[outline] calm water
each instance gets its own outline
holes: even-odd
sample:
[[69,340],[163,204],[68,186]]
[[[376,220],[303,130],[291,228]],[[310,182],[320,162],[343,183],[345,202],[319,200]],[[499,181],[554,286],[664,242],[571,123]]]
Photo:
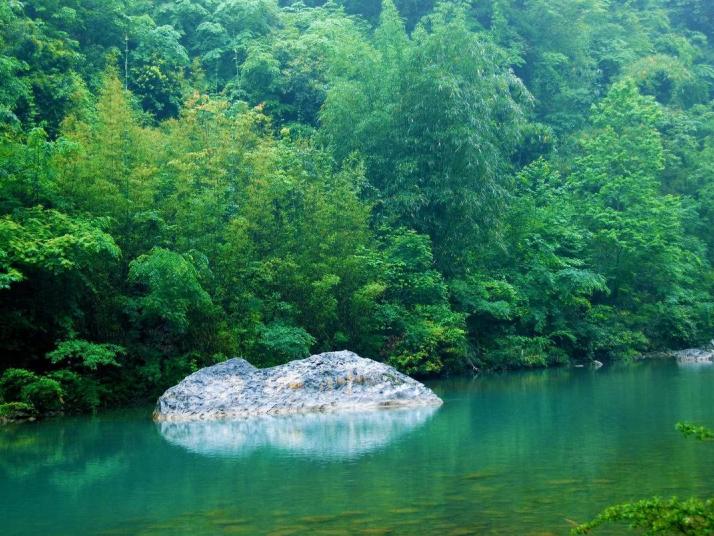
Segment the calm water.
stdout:
[[149,420],[149,409],[0,429],[0,534],[15,534],[475,534],[568,534],[569,520],[584,521],[608,504],[654,495],[711,495],[714,487],[713,446],[682,439],[672,428],[678,419],[714,424],[714,367],[678,368],[674,363],[651,363],[593,371],[580,369],[512,374],[431,384],[446,402],[437,410],[383,412],[336,417],[330,416],[158,427]]

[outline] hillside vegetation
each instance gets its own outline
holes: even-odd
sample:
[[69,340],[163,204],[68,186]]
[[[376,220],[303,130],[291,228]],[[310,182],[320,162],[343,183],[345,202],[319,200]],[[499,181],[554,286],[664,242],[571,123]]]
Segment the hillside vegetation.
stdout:
[[622,359],[649,351],[701,344],[714,336],[714,47],[714,4],[708,0],[481,0],[455,2],[350,0],[297,2],[265,0],[5,0],[0,5],[0,359],[2,398],[30,411],[85,411],[149,399],[196,368],[239,354],[259,366],[273,365],[321,351],[348,348],[417,376]]

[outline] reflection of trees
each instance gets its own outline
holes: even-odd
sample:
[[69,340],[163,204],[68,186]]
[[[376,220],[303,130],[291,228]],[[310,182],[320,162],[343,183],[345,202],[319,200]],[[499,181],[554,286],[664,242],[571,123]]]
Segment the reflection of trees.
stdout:
[[318,413],[284,416],[267,416],[248,419],[225,421],[206,421],[179,423],[162,421],[158,426],[163,437],[171,443],[200,454],[227,456],[243,455],[261,447],[272,447],[320,458],[351,458],[384,447],[402,435],[425,424],[437,409],[433,407],[422,407],[411,409],[398,409],[351,413]]
[[[452,380],[443,392],[441,383],[434,391],[445,400],[444,411],[432,426],[431,434],[443,436],[441,469],[450,474],[472,475],[472,480],[446,479],[433,481],[433,496],[457,496],[467,489],[474,502],[473,515],[482,510],[518,509],[521,521],[531,515],[542,524],[549,514],[557,524],[565,517],[587,519],[606,505],[640,496],[644,493],[666,495],[705,488],[712,472],[700,452],[680,443],[671,424],[682,419],[705,420],[714,401],[714,391],[710,389],[711,376],[679,370],[673,362],[649,362],[598,370],[572,369],[492,375],[471,380]],[[540,516],[535,515],[535,508],[541,508]]]
[[106,436],[107,422],[97,418],[82,418],[78,419],[59,419],[32,425],[27,424],[6,426],[0,429],[0,474],[3,480],[18,480],[41,478],[60,488],[76,489],[110,476],[121,470],[125,463],[126,453],[124,442],[111,442]]
[[88,441],[92,440],[91,426],[84,426],[82,434],[78,437],[73,433],[70,440],[67,435],[67,426],[47,423],[36,425],[19,425],[9,426],[0,431],[0,450],[3,454],[0,458],[0,473],[7,479],[19,479],[32,477],[39,473],[46,473],[64,467],[83,462]]
[[78,472],[76,468],[69,470],[58,468],[53,471],[50,480],[56,487],[73,492],[79,491],[88,486],[104,481],[108,478],[125,470],[127,463],[125,454],[115,454],[115,455],[82,464]]

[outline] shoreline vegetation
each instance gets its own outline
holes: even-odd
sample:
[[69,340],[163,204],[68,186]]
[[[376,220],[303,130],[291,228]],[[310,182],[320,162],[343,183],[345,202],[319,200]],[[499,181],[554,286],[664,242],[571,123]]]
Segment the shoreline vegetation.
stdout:
[[[66,414],[61,406],[56,406],[51,409],[38,410],[31,400],[22,394],[22,389],[38,380],[37,375],[27,374],[27,371],[10,369],[0,379],[0,386],[7,386],[13,379],[22,385],[14,387],[16,394],[14,398],[26,401],[20,402],[8,402],[0,403],[0,425],[7,424],[33,423],[49,418],[59,418],[69,415],[79,415],[89,413],[89,411],[68,411]],[[618,361],[617,364],[623,364],[653,360],[664,360],[675,361],[686,366],[701,364],[708,365],[714,363],[714,345],[710,344],[703,348],[693,348],[685,350],[675,350],[654,352],[637,356],[631,359]],[[684,436],[694,436],[698,439],[709,440],[708,429],[701,427],[693,428],[692,425],[678,424],[677,429],[681,431]],[[476,377],[507,372],[498,369],[468,370],[457,372],[456,377]],[[594,360],[587,363],[569,363],[558,366],[568,368],[583,368],[587,367],[596,370],[603,366],[601,362]],[[155,402],[154,400],[141,400],[122,407],[147,407]],[[682,359],[682,355],[687,356],[691,354],[705,357],[698,360]],[[93,408],[90,413],[96,413],[101,408]],[[515,370],[528,370],[523,368]]]
[[467,2],[231,0],[144,1],[140,0],[8,1],[0,6],[0,402],[19,414],[85,413],[150,400],[195,370],[240,354],[257,367],[273,366],[328,350],[348,348],[418,378],[473,372],[613,362],[668,348],[702,347],[714,334],[714,77],[711,3],[706,0]]

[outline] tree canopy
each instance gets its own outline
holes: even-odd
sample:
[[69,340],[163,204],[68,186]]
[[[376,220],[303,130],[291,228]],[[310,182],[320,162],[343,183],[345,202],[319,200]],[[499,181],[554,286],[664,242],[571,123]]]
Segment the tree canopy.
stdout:
[[0,363],[4,403],[32,404],[43,411],[85,411],[149,398],[196,368],[239,354],[262,367],[344,346],[418,376],[623,359],[651,351],[700,344],[714,335],[714,76],[711,3],[703,0],[425,2],[356,0],[294,2],[290,0],[72,1],[11,1],[0,4],[0,339],[4,350]]

